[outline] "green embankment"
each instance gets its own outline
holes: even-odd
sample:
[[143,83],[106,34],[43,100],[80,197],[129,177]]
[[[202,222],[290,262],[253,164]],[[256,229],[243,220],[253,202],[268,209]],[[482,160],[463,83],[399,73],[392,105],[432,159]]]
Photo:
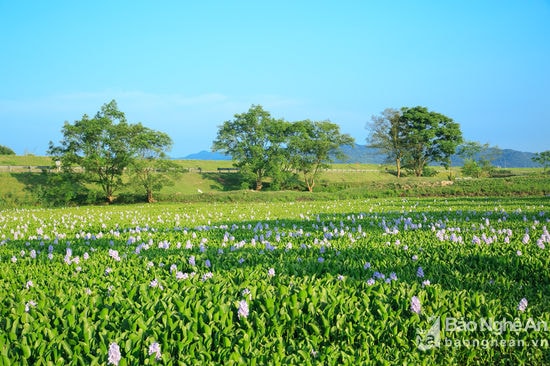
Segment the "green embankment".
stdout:
[[[255,192],[241,189],[241,184],[238,173],[217,170],[232,168],[232,161],[222,161],[179,160],[175,162],[185,170],[174,182],[154,194],[157,200],[166,202],[231,201],[276,201],[361,198],[366,197],[380,197],[463,196],[538,196],[550,194],[550,175],[542,173],[542,169],[532,168],[517,168],[507,169],[504,177],[472,179],[461,177],[460,167],[453,168],[453,176],[458,178],[449,183],[447,172],[441,168],[437,168],[438,173],[431,177],[417,177],[407,176],[398,178],[391,174],[392,166],[361,164],[334,164],[331,170],[322,173],[317,182],[313,193],[297,190],[278,192]],[[34,187],[45,184],[46,173],[23,171],[7,171],[4,169],[0,171],[0,207],[37,206],[39,201],[32,192]],[[49,157],[25,156],[0,156],[0,166],[44,167],[54,165]],[[119,193],[119,202],[124,203],[138,202],[143,199],[141,192],[136,192],[134,188],[124,188]],[[90,187],[98,191],[99,187]]]

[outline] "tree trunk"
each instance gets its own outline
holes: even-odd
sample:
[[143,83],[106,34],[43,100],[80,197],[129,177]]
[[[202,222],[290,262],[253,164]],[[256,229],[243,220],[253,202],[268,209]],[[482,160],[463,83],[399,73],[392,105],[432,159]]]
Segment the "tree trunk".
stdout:
[[415,174],[417,177],[421,177],[423,173],[423,166],[419,164],[415,167],[414,171],[415,169]]
[[153,196],[153,192],[151,190],[147,190],[147,202],[150,203],[154,203],[155,201],[154,197]]
[[304,176],[305,182],[307,186],[309,192],[313,192],[314,184],[315,186],[314,180],[313,178],[309,179],[305,174]]
[[401,172],[401,160],[400,158],[396,158],[396,165],[397,173],[397,177],[400,178]]
[[110,194],[105,198],[107,198],[107,202],[108,204],[112,204],[114,202],[115,198],[112,194]]
[[256,182],[256,186],[255,190],[258,191],[262,190],[263,184],[261,179],[257,179]]

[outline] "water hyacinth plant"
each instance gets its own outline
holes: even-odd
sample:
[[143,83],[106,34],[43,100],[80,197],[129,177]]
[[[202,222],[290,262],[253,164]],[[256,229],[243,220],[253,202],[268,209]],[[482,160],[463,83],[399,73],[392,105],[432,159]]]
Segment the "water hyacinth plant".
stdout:
[[[547,198],[479,199],[405,199],[229,204],[199,204],[3,210],[0,216],[0,365],[87,364],[136,365],[154,364],[185,365],[224,364],[484,364],[513,363],[550,364],[548,345],[532,342],[550,337],[547,331],[457,332],[442,332],[439,347],[419,347],[417,335],[432,328],[434,319],[498,320],[550,325],[550,256],[548,252],[550,217]],[[496,341],[491,347],[447,347],[445,340],[460,344],[482,335]],[[502,346],[499,341],[522,340],[530,346]]]

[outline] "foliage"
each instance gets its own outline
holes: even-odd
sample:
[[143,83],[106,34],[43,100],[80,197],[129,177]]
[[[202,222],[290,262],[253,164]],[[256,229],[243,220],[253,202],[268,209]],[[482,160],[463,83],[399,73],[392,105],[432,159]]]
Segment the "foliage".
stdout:
[[258,191],[262,189],[264,177],[269,176],[271,172],[278,171],[281,163],[285,161],[283,153],[283,144],[288,123],[272,118],[269,112],[264,110],[261,106],[252,105],[246,113],[236,114],[233,120],[224,122],[220,127],[212,147],[214,151],[219,151],[231,156],[235,162],[235,166],[239,167],[245,179],[249,179]]
[[287,147],[291,163],[294,169],[303,175],[308,191],[312,192],[315,185],[315,180],[318,176],[321,169],[327,169],[332,158],[331,154],[339,158],[342,158],[340,147],[344,145],[351,145],[355,142],[350,135],[340,133],[339,126],[329,121],[315,121],[305,120],[293,123],[290,128],[290,132]]
[[337,125],[328,121],[317,122],[306,120],[292,123],[272,118],[269,112],[265,111],[262,107],[253,105],[248,112],[235,115],[234,120],[225,122],[219,129],[216,139],[213,144],[213,150],[222,152],[231,156],[236,161],[235,166],[240,167],[240,172],[245,179],[244,188],[249,188],[252,183],[258,191],[264,187],[264,178],[270,178],[269,188],[275,190],[297,186],[296,172],[302,174],[308,190],[312,191],[315,184],[315,180],[322,168],[327,167],[333,156],[343,156],[340,149],[342,145],[353,145],[353,140],[349,135],[341,134]]
[[[134,163],[137,158],[148,156],[150,160],[155,160],[172,142],[167,135],[148,129],[139,124],[129,124],[123,112],[119,111],[116,101],[112,101],[102,106],[100,111],[91,119],[86,115],[72,124],[66,121],[62,129],[63,138],[60,145],[56,146],[50,141],[49,155],[60,161],[62,169],[67,173],[74,172],[78,169],[83,170],[82,175],[85,182],[98,184],[104,193],[107,202],[112,203],[115,199],[115,192],[122,187],[124,171]],[[136,172],[140,169],[142,174],[147,168],[147,164],[136,163],[134,167]],[[146,190],[152,188],[149,179],[145,179]]]
[[550,168],[550,150],[549,150],[538,153],[536,153],[532,160],[537,163],[544,167],[544,173],[549,166]]
[[6,146],[2,145],[0,145],[0,155],[16,155],[16,153],[10,148]]
[[[543,324],[550,322],[550,296],[546,290],[550,284],[547,198],[511,199],[364,199],[341,201],[211,204],[115,206],[1,211],[0,285],[0,364],[105,364],[114,359],[117,365],[178,364],[472,364],[549,364],[548,330],[532,328],[517,332],[504,324],[484,331],[447,331],[445,320],[452,318],[475,322],[486,320]],[[426,350],[422,341],[436,318],[441,320],[442,332],[439,346]],[[472,343],[475,339],[494,342],[489,347]]]
[[431,162],[439,162],[447,168],[450,166],[450,158],[455,152],[457,147],[462,141],[462,133],[460,129],[460,125],[448,117],[439,113],[431,111],[424,107],[419,106],[411,108],[402,107],[400,119],[403,127],[406,141],[406,165],[412,168],[417,176],[422,176],[423,170],[426,165]]
[[169,184],[177,172],[177,165],[166,158],[166,153],[170,148],[172,144],[171,138],[165,133],[152,130],[141,125],[142,124],[132,125],[132,144],[135,151],[135,157],[131,162],[129,167],[135,182],[143,188],[146,194],[147,202],[151,203],[154,202],[153,192],[161,190],[164,185]]
[[401,173],[402,163],[407,152],[407,137],[405,134],[405,122],[401,117],[403,112],[391,108],[387,108],[382,112],[380,116],[372,116],[371,123],[367,124],[367,128],[369,131],[369,136],[367,139],[369,146],[380,150],[386,157],[388,161],[394,161],[396,168],[396,176],[401,178]]
[[39,203],[46,207],[57,206],[68,206],[78,204],[92,204],[96,203],[95,196],[90,189],[83,184],[82,175],[77,173],[65,172],[67,173],[44,173],[42,174],[45,179],[45,183],[30,187],[39,202]]
[[[389,108],[384,110],[381,115],[372,117],[372,122],[367,125],[369,132],[368,142],[371,147],[377,148],[387,156],[388,160],[395,161],[397,177],[401,177],[401,168],[405,167],[413,170],[416,176],[423,176],[423,170],[428,163],[435,162],[440,162],[446,169],[450,169],[451,157],[462,140],[462,133],[459,125],[447,116],[431,111],[424,107],[417,106],[412,108],[404,107],[399,110]],[[447,174],[451,177],[451,171]]]
[[483,173],[487,176],[491,176],[494,169],[493,162],[495,160],[501,155],[502,151],[497,147],[491,147],[488,143],[482,144],[475,141],[466,141],[458,147],[457,155],[461,156],[464,160],[462,171],[464,175],[474,177],[481,177]]
[[470,177],[478,178],[481,177],[483,170],[476,161],[470,158],[465,158],[461,170],[464,175]]

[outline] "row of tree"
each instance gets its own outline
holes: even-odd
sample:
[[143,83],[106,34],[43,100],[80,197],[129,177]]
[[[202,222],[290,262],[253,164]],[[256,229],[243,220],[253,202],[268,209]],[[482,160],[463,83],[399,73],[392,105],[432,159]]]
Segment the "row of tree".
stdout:
[[213,151],[219,151],[231,156],[243,176],[245,186],[259,190],[263,187],[265,178],[270,178],[272,188],[279,189],[289,185],[296,179],[298,174],[302,176],[303,180],[309,191],[313,191],[316,178],[321,170],[328,167],[334,156],[342,156],[341,147],[354,144],[354,139],[347,134],[342,134],[338,125],[329,121],[315,121],[307,120],[292,122],[274,118],[259,105],[252,105],[247,112],[235,115],[233,120],[226,121],[220,127],[212,147]]
[[[63,179],[53,176],[49,178],[53,186],[57,187],[56,194],[63,195],[62,201],[71,201],[86,184],[93,183],[101,187],[108,203],[114,202],[116,192],[126,183],[124,177],[143,188],[149,202],[154,201],[153,192],[160,189],[178,171],[177,167],[166,155],[173,142],[167,134],[147,128],[140,123],[129,124],[114,100],[102,106],[93,119],[86,115],[73,123],[65,122],[62,131],[63,138],[57,146],[51,141],[48,152],[63,172]],[[265,182],[269,181],[272,189],[284,188],[295,182],[299,173],[310,192],[314,189],[316,177],[322,169],[327,168],[333,157],[341,154],[340,147],[355,143],[351,136],[340,133],[339,126],[329,121],[305,121],[291,122],[274,118],[260,106],[253,105],[247,112],[235,115],[233,120],[224,122],[220,127],[212,149],[229,154],[240,169],[244,187],[261,190]]]
[[[115,199],[115,192],[124,184],[123,177],[124,173],[128,173],[131,181],[142,187],[146,193],[148,202],[153,202],[153,191],[160,189],[166,180],[166,175],[174,165],[167,157],[166,153],[172,147],[172,140],[167,134],[147,128],[140,123],[134,124],[128,123],[124,113],[118,110],[117,104],[114,100],[102,106],[99,112],[92,118],[86,115],[73,123],[65,122],[62,131],[63,137],[59,146],[50,141],[48,154],[52,156],[67,178],[61,182],[69,188],[63,194],[76,195],[79,190],[77,184],[95,183],[101,187],[105,195],[107,202],[112,203]],[[71,195],[65,200],[71,200]]]
[[371,147],[378,148],[387,158],[395,163],[397,177],[401,176],[403,168],[410,168],[418,177],[422,175],[427,164],[437,162],[441,163],[445,168],[450,169],[451,157],[456,152],[457,148],[463,141],[460,125],[445,115],[431,111],[424,107],[418,106],[412,108],[404,107],[399,110],[390,108],[386,109],[378,116],[372,116],[372,122],[366,125],[369,132],[368,142]]
[[[166,156],[172,145],[172,140],[167,134],[147,128],[140,123],[130,124],[114,100],[102,106],[93,119],[86,115],[73,123],[65,122],[62,131],[63,137],[58,146],[50,142],[48,153],[56,162],[56,167],[65,174],[48,176],[50,188],[47,199],[63,202],[72,201],[90,182],[101,187],[107,202],[114,202],[116,191],[129,182],[142,188],[149,202],[154,202],[153,192],[159,190],[174,177],[178,170],[176,164]],[[344,158],[341,147],[354,144],[354,139],[347,134],[342,134],[338,125],[329,121],[316,121],[306,120],[291,122],[275,118],[259,105],[252,105],[247,112],[235,114],[233,119],[222,123],[211,148],[229,155],[240,170],[244,188],[262,189],[267,181],[272,189],[281,189],[304,184],[309,191],[313,191],[318,175],[336,158]],[[463,169],[469,169],[471,176],[491,163],[481,152],[488,151],[488,146],[473,142],[464,143],[460,125],[445,115],[418,106],[413,108],[386,109],[380,115],[372,117],[372,122],[366,125],[369,131],[368,144],[377,148],[395,163],[397,176],[401,176],[403,169],[410,169],[417,176],[422,176],[428,163],[438,162],[446,168],[450,167],[452,155],[458,151],[465,159]],[[537,161],[545,167],[550,160],[550,151],[535,155]],[[10,148],[4,148],[0,153],[14,153]]]

